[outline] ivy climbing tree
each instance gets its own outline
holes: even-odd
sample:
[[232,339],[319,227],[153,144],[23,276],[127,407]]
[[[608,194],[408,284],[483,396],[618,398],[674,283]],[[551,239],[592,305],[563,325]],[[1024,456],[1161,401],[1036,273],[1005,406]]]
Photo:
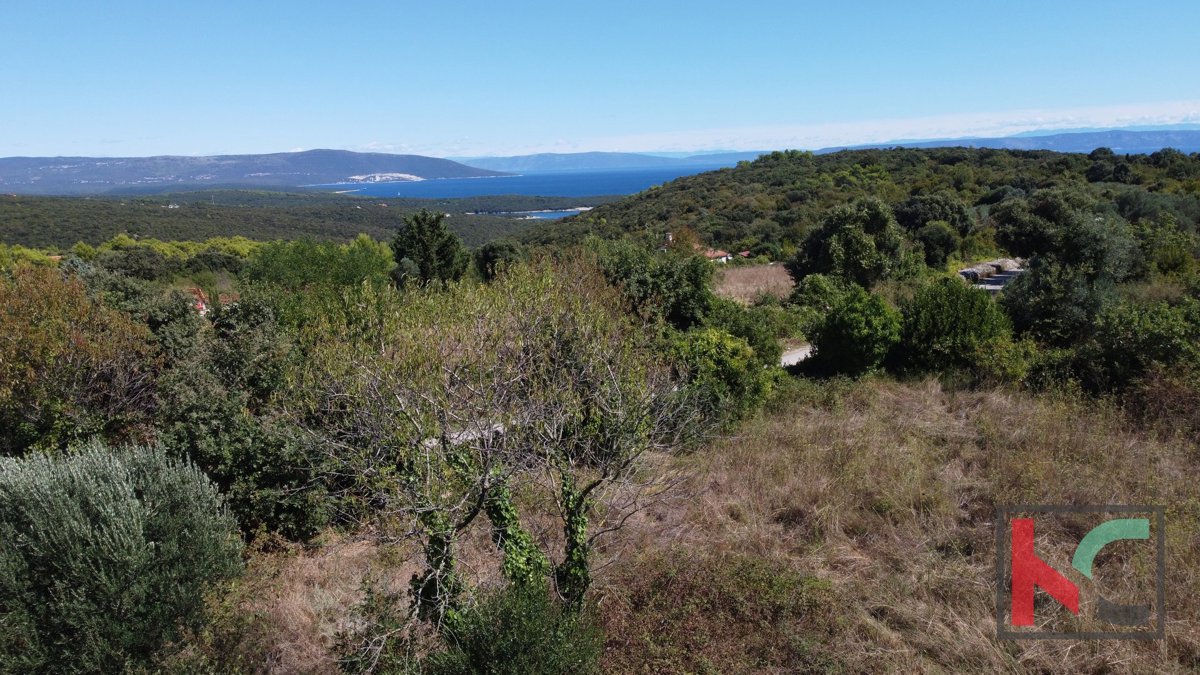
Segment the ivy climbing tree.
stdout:
[[[597,537],[617,527],[648,493],[635,485],[641,458],[649,451],[675,447],[700,413],[651,342],[653,332],[627,317],[623,299],[596,268],[578,262],[563,270],[546,264],[514,266],[487,286],[451,286],[447,293],[433,294],[364,286],[354,304],[368,314],[352,318],[333,318],[317,328],[329,349],[316,349],[296,390],[303,400],[298,420],[329,454],[329,477],[349,516],[372,519],[386,535],[387,524],[404,524],[393,536],[419,535],[424,543],[425,571],[414,578],[411,592],[419,616],[441,624],[457,616],[466,586],[456,567],[457,538],[481,516],[489,520],[492,539],[502,556],[501,572],[513,585],[552,587],[568,606],[579,607],[590,584],[591,552]],[[566,536],[562,551],[543,550],[522,521],[522,508],[553,502]]]

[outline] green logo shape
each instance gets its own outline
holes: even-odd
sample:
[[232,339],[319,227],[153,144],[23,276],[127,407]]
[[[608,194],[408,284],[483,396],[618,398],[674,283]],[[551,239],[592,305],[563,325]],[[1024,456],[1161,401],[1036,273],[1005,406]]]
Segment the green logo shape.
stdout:
[[1080,542],[1072,560],[1072,567],[1088,578],[1093,579],[1092,570],[1094,559],[1101,549],[1108,544],[1118,540],[1149,539],[1149,518],[1135,518],[1133,519],[1114,519],[1101,524],[1089,531]]

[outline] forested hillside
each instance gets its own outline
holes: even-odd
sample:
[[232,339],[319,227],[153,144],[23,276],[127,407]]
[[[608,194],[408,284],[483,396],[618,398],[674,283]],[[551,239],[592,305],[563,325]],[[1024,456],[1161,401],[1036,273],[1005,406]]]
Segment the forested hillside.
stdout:
[[754,250],[782,259],[812,231],[827,208],[861,197],[877,197],[892,206],[905,225],[915,230],[931,220],[958,219],[964,237],[988,225],[990,209],[1006,199],[1027,197],[1040,188],[1067,187],[1104,203],[1106,209],[1130,222],[1169,214],[1179,224],[1193,229],[1200,220],[1200,154],[1186,155],[1170,149],[1147,155],[1118,156],[1102,148],[1087,155],[1037,151],[941,148],[845,151],[821,156],[799,151],[775,152],[735,167],[683,178],[619,202],[560,222],[543,224],[525,234],[529,242],[548,243],[579,241],[590,232],[604,236],[632,235],[658,241],[669,231],[692,230],[707,244],[731,250]]
[[574,198],[503,196],[445,200],[401,199],[371,199],[319,193],[287,193],[244,191],[204,191],[129,198],[77,198],[0,195],[0,243],[37,248],[68,248],[76,242],[96,245],[119,234],[145,238],[197,241],[218,237],[241,236],[258,240],[305,238],[348,240],[363,232],[379,238],[389,238],[405,217],[425,207],[449,213],[449,225],[472,248],[495,238],[513,235],[530,226],[530,221],[496,214],[601,204],[614,198]]
[[466,166],[449,160],[424,156],[353,152],[340,150],[311,150],[296,152],[250,155],[123,157],[0,157],[0,190],[26,194],[98,194],[145,190],[180,189],[221,186],[256,187],[283,189],[317,184],[369,182],[390,177],[404,180],[502,175],[496,172]]

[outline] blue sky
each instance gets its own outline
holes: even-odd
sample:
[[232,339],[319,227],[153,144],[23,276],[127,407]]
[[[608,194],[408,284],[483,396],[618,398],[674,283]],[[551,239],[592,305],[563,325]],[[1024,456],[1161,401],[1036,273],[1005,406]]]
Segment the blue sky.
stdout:
[[902,138],[1000,135],[1032,129],[1200,122],[1200,2],[1059,1],[951,2],[655,2],[478,2],[134,1],[76,2],[5,0],[0,44],[0,155],[110,155],[255,153],[324,147],[453,156],[539,152],[808,148]]

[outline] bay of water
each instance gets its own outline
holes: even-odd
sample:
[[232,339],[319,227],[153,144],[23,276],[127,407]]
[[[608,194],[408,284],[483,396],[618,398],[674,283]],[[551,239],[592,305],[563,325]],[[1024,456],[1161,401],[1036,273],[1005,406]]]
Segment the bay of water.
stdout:
[[357,184],[341,184],[320,186],[333,191],[372,197],[449,198],[495,195],[509,195],[579,197],[633,194],[680,177],[717,169],[727,165],[696,165],[600,171],[576,171],[479,178],[434,179],[422,181]]

